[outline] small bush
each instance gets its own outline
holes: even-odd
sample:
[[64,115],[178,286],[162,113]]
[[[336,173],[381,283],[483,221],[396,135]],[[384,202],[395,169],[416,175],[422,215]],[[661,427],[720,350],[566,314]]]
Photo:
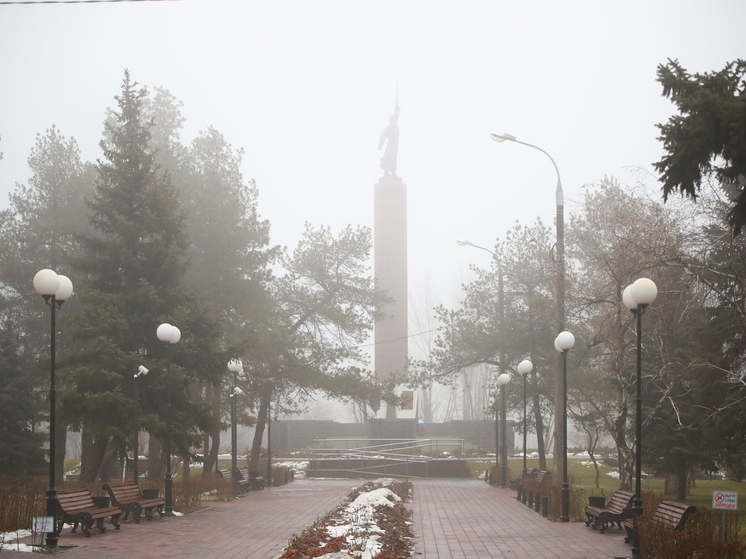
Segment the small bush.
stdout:
[[174,509],[182,513],[187,513],[192,512],[201,508],[200,501],[204,499],[205,495],[226,496],[225,500],[230,500],[235,497],[233,493],[230,489],[227,493],[218,489],[218,484],[215,476],[192,476],[188,479],[183,479],[173,483],[173,491]]
[[279,486],[284,485],[288,483],[293,480],[292,473],[292,468],[285,466],[273,466],[272,471],[272,486]]

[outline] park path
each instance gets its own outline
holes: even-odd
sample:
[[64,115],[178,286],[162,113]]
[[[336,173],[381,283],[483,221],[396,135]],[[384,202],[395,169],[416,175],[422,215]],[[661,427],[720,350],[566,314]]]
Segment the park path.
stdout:
[[[181,517],[157,518],[137,525],[123,521],[121,531],[110,529],[99,535],[95,529],[89,539],[64,528],[59,544],[79,546],[57,555],[60,559],[121,559],[133,557],[197,559],[272,559],[282,552],[291,537],[340,504],[351,488],[359,484],[361,480],[332,480],[310,479],[295,481],[287,485],[251,492],[245,497],[229,502],[211,502],[209,508]],[[562,524],[548,521],[516,500],[514,491],[491,487],[481,481],[453,479],[414,480],[413,504],[416,558],[429,559],[473,559],[502,558],[525,559],[605,559],[629,556],[629,547],[623,543],[622,533],[612,529],[603,536],[579,523]],[[14,552],[7,548],[2,551],[2,559],[29,559],[29,553]]]
[[622,541],[624,533],[612,528],[605,535],[586,527],[584,523],[565,523],[551,522],[516,500],[516,491],[489,486],[483,482],[456,479],[415,480],[413,507],[417,549],[423,559],[496,559],[501,558],[524,559],[605,559],[630,556],[631,548]]

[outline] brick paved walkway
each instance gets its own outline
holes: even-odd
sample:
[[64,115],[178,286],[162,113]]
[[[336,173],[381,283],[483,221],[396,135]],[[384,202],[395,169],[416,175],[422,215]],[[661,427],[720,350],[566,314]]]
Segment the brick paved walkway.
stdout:
[[[121,531],[110,529],[103,535],[95,530],[90,538],[64,530],[58,544],[80,546],[57,555],[61,559],[114,559],[134,557],[200,559],[273,559],[283,550],[291,536],[311,524],[319,517],[339,505],[351,487],[360,484],[360,480],[298,480],[288,485],[251,492],[246,497],[230,502],[211,502],[208,509],[185,516],[141,521],[140,525],[123,521]],[[516,501],[514,491],[493,488],[480,481],[444,479],[414,480],[414,499],[413,506],[417,559],[479,559],[493,558],[536,559],[558,558],[569,559],[626,556],[630,550],[623,542],[622,533],[612,529],[603,536],[579,523],[563,524],[550,522]],[[29,553],[13,552],[7,548],[2,551],[2,559],[30,559]]]
[[605,535],[586,527],[584,523],[564,523],[550,522],[515,499],[516,491],[495,488],[478,481],[438,479],[415,481],[413,506],[416,547],[423,559],[492,559],[503,558],[526,559],[604,559],[629,556],[631,548],[622,542],[624,533],[612,528]]

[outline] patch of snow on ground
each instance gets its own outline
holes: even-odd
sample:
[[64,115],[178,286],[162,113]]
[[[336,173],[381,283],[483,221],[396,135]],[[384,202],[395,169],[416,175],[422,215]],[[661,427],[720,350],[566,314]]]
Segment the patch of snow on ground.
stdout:
[[382,547],[377,534],[383,533],[380,527],[375,524],[373,519],[376,506],[393,506],[395,501],[401,501],[400,497],[394,493],[386,486],[395,481],[390,478],[381,478],[373,481],[375,483],[385,485],[383,487],[361,494],[343,510],[339,524],[326,527],[329,534],[333,537],[345,537],[349,545],[359,545],[363,548],[359,555],[359,559],[370,559],[379,553]]
[[606,475],[616,479],[619,479],[620,476],[618,471],[617,470],[614,470],[607,472]]
[[29,530],[20,530],[6,533],[0,533],[0,549],[5,549],[11,551],[33,552],[34,547],[23,543],[18,543],[18,540],[30,537],[33,533]]

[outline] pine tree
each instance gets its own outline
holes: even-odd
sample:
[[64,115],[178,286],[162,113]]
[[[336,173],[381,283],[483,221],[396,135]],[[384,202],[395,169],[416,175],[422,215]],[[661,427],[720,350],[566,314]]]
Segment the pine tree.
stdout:
[[[175,352],[174,362],[186,366],[172,368],[175,449],[184,454],[190,445],[188,436],[196,424],[207,421],[202,412],[189,404],[185,389],[192,375],[211,375],[210,359],[215,359],[212,342],[219,333],[217,327],[207,318],[204,305],[186,292],[184,278],[187,270],[186,257],[185,215],[179,204],[178,193],[168,174],[159,172],[150,143],[152,122],[143,119],[142,108],[147,92],[130,79],[126,70],[120,95],[116,96],[117,106],[107,124],[107,138],[101,141],[104,159],[98,162],[94,197],[89,201],[90,223],[96,233],[80,239],[84,253],[72,261],[79,275],[77,291],[82,311],[73,323],[73,338],[89,347],[65,362],[68,380],[77,388],[61,397],[63,416],[84,430],[84,447],[92,449],[84,458],[82,481],[92,481],[98,475],[105,455],[112,445],[121,455],[131,440],[133,403],[130,398],[133,372],[140,363],[157,373],[148,377],[148,391],[142,400],[141,423],[158,435],[164,435],[164,392],[167,380],[163,361],[165,348],[155,335],[159,323],[170,322],[182,330],[182,344],[191,346]],[[194,365],[197,358],[204,366]]]
[[[48,268],[70,275],[65,266],[65,256],[77,252],[76,234],[82,233],[86,227],[84,198],[91,193],[94,176],[92,165],[82,163],[77,143],[73,138],[67,139],[54,125],[43,134],[38,134],[27,161],[32,174],[27,185],[18,184],[10,195],[8,209],[0,213],[0,280],[3,317],[12,317],[14,327],[23,333],[21,340],[23,352],[29,355],[39,355],[43,361],[47,359],[49,348],[48,310],[34,291],[29,289],[34,274],[41,269]],[[63,477],[67,429],[64,423],[58,419],[55,430],[56,460],[56,475],[59,480]],[[47,366],[36,381],[41,393],[46,395],[49,379]],[[58,316],[58,325],[63,332],[69,315],[67,309]],[[63,345],[58,351],[66,351]]]

